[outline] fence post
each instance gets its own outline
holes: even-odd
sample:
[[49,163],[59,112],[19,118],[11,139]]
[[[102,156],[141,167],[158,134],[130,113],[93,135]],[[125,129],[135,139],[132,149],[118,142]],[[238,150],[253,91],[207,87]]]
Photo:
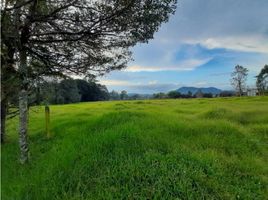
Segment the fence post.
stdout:
[[47,138],[50,138],[50,129],[49,131],[50,127],[50,112],[49,107],[47,104],[45,107],[45,121],[46,125],[45,123],[46,129],[46,134]]

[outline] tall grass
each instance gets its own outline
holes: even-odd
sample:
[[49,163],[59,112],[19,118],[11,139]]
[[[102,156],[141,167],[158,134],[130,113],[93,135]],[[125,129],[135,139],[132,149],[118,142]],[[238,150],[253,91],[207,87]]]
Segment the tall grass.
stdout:
[[186,100],[161,100],[83,103],[58,106],[51,106],[51,138],[47,139],[45,133],[44,108],[38,107],[32,108],[30,121],[29,136],[31,155],[31,163],[22,167],[18,162],[17,127],[17,119],[8,122],[8,142],[2,146],[2,199],[45,199],[172,199],[266,199],[268,195],[267,187],[268,183],[268,113],[268,97],[263,97],[249,98],[196,99]]

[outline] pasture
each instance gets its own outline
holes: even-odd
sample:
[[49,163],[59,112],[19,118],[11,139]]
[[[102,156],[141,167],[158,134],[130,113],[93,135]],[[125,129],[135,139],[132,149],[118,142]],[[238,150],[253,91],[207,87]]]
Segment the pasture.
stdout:
[[50,106],[51,114],[51,136],[48,140],[45,135],[45,120],[44,107],[31,107],[29,123],[30,163],[22,166],[18,161],[18,136],[17,131],[18,119],[8,120],[7,135],[7,143],[2,146],[2,184],[1,189],[3,200],[31,200],[64,199],[68,200],[85,199],[258,199],[262,200],[268,197],[268,97],[263,97],[243,98],[187,99],[166,100],[120,101],[97,102]]

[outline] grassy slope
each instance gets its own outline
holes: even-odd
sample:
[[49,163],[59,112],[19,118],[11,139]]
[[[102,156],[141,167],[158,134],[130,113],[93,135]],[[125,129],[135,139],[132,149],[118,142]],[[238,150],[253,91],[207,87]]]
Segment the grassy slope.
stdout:
[[227,99],[217,99],[167,100],[85,103],[60,106],[51,106],[52,138],[47,140],[44,135],[44,108],[32,108],[36,112],[31,112],[30,125],[30,136],[31,164],[24,166],[20,166],[17,161],[18,155],[17,135],[16,130],[17,120],[9,121],[8,130],[9,134],[8,143],[2,146],[2,199],[69,199],[172,199],[176,198],[183,199],[263,199],[267,198],[268,170],[268,149],[267,145],[268,137],[268,98],[257,98]]

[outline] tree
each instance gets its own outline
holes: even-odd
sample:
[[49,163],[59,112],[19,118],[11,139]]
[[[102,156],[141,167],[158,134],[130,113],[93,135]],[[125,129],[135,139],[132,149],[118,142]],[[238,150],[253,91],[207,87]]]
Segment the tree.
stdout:
[[181,94],[177,91],[171,91],[167,94],[169,98],[180,98],[181,96]]
[[248,69],[243,67],[239,65],[236,65],[235,68],[234,72],[231,75],[231,83],[233,87],[234,87],[236,91],[239,96],[242,96],[244,91],[246,87],[246,81],[248,73]]
[[205,98],[213,98],[213,94],[211,93],[204,93],[203,96]]
[[91,94],[92,95],[90,84],[85,80],[77,79],[76,82],[79,92],[80,96],[81,94],[81,100],[79,101],[83,102],[86,102],[92,100]]
[[235,96],[235,92],[231,91],[224,91],[220,92],[219,96],[222,97],[230,97]]
[[16,95],[18,91],[17,86],[18,88],[18,77],[16,71],[15,69],[14,71],[14,60],[10,58],[13,57],[14,53],[14,49],[10,48],[4,48],[1,42],[1,143],[4,143],[5,139],[6,131],[5,127],[6,123],[6,119],[8,115],[14,113],[14,111],[10,112],[10,101],[12,98],[13,100]]
[[47,104],[58,104],[60,98],[59,87],[59,80],[55,79],[51,80],[53,81],[43,82],[45,83],[41,84],[41,89],[42,103]]
[[163,99],[167,97],[167,95],[165,93],[161,92],[153,94],[153,98],[158,99]]
[[192,92],[190,91],[188,91],[187,95],[190,99],[192,96]]
[[102,100],[100,101],[108,100],[109,98],[109,92],[106,86],[105,85],[97,84],[96,83],[97,88],[96,86],[97,92],[97,99],[95,100]]
[[[108,1],[102,0],[98,1],[80,0],[72,0],[68,1],[56,0],[20,0],[8,1],[6,0],[1,2],[1,21],[2,27],[1,37],[4,48],[15,48],[15,53],[12,58],[18,67],[16,69],[20,77],[19,100],[19,108],[20,114],[19,121],[19,139],[21,155],[20,158],[22,164],[28,161],[27,125],[28,113],[28,95],[30,80],[35,80],[43,76],[48,76],[53,73],[61,75],[79,74],[82,75],[89,73],[103,74],[116,69],[121,69],[125,67],[131,53],[129,48],[140,42],[144,43],[153,38],[153,34],[157,31],[162,22],[166,22],[170,14],[174,13],[176,6],[176,0],[157,0],[153,1],[143,0],[114,0]],[[30,63],[39,63],[35,64],[30,65]]]
[[76,81],[78,88],[79,92],[81,95],[81,100],[82,102],[93,101],[108,100],[109,96],[107,88],[103,85],[96,83],[96,80],[94,79],[86,81],[86,80],[77,79]]
[[120,98],[120,97],[119,93],[113,90],[113,91],[109,93],[109,99],[112,100],[119,100]]
[[80,102],[80,97],[79,91],[77,87],[76,81],[71,79],[65,79],[67,80],[62,80],[59,85],[59,94],[60,98],[58,103],[63,104],[73,103]]
[[107,88],[103,85],[96,83],[94,78],[89,80],[76,79],[72,79],[64,79],[60,81],[56,80],[49,81],[44,83],[40,84],[39,88],[40,92],[40,95],[34,96],[32,101],[37,102],[37,96],[40,96],[40,103],[51,104],[65,104],[79,102],[96,101],[103,100],[107,100],[109,96]]
[[121,90],[120,96],[121,101],[122,100],[126,100],[128,98],[127,91],[123,90],[122,92]]
[[137,94],[133,94],[135,95],[131,96],[131,99],[136,100],[143,98],[140,96],[142,95]]
[[257,78],[256,85],[258,89],[259,93],[263,95],[264,94],[268,91],[268,65],[265,65],[261,70],[259,74],[255,77]]

